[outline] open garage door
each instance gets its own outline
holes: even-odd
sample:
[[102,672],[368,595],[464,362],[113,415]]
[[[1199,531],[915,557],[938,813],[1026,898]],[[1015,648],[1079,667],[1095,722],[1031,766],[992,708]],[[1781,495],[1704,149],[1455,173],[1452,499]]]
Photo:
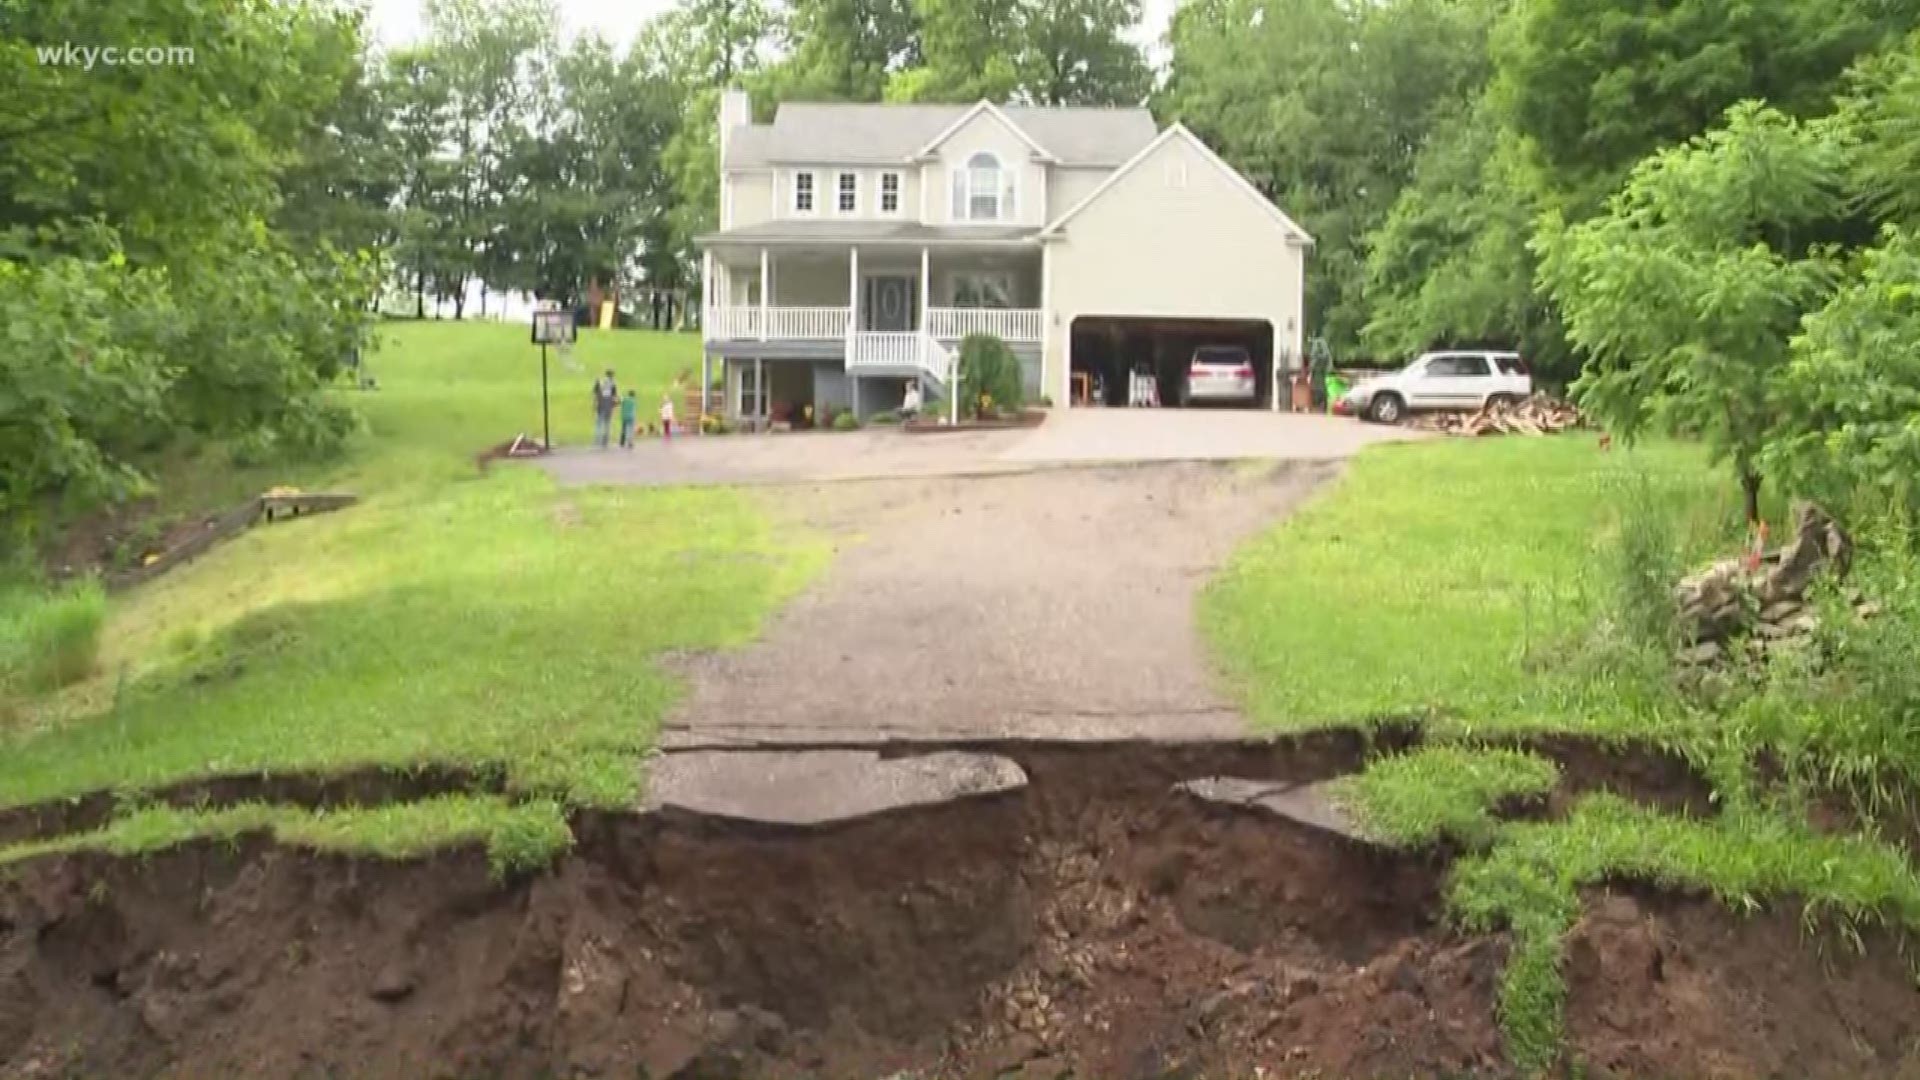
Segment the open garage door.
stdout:
[[[1074,404],[1080,404],[1080,391],[1084,386],[1096,406],[1127,407],[1131,372],[1151,373],[1162,406],[1269,408],[1273,400],[1274,338],[1272,325],[1264,320],[1105,316],[1075,317],[1070,328],[1069,357]],[[1254,376],[1253,393],[1243,398],[1237,393],[1208,393],[1209,387],[1189,386],[1188,373],[1196,354],[1212,357],[1233,356],[1243,349],[1250,358]]]

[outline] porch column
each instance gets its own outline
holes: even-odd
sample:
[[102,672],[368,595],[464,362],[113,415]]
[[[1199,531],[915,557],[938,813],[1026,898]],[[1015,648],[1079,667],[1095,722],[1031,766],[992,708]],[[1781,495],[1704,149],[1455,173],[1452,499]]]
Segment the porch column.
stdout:
[[769,398],[766,391],[763,356],[755,355],[755,408],[754,413],[756,430],[762,432],[767,430],[766,417]]
[[857,374],[850,374],[849,378],[851,393],[851,405],[853,413],[857,420],[861,415],[860,396],[860,387],[862,380]]
[[714,262],[711,248],[702,251],[702,320],[703,338],[711,339],[713,335],[709,331],[711,324],[710,314],[717,303],[717,287],[714,277]]
[[760,338],[765,341],[768,336],[769,301],[770,297],[769,280],[769,250],[763,246],[760,251]]
[[850,246],[849,329],[850,334],[859,329],[859,276],[857,247]]
[[924,246],[921,251],[920,296],[921,303],[919,329],[924,333],[929,331],[928,316],[930,293],[930,253],[928,248]]
[[1043,240],[1041,244],[1040,305],[1040,329],[1041,381],[1042,393],[1053,398],[1059,407],[1064,408],[1071,406],[1071,374],[1065,371],[1058,372],[1056,378],[1051,378],[1050,365],[1063,368],[1068,366],[1066,356],[1054,356],[1052,327],[1055,319],[1051,306],[1050,244]]

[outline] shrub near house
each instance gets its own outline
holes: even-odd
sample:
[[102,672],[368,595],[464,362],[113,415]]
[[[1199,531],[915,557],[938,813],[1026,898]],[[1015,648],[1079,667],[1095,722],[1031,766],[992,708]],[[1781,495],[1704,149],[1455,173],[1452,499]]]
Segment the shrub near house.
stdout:
[[961,342],[959,365],[962,406],[971,417],[986,419],[1004,415],[1017,416],[1024,404],[1024,391],[1019,363],[1012,351],[1000,338],[987,334],[973,334]]

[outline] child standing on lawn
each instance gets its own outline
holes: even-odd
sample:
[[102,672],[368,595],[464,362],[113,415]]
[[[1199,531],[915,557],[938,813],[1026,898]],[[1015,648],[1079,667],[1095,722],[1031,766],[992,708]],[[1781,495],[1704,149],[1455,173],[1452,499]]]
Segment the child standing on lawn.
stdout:
[[663,441],[670,441],[675,417],[675,413],[671,393],[663,395],[659,412]]
[[632,449],[633,444],[633,436],[637,419],[637,392],[629,389],[620,402],[620,421],[619,444],[622,448]]

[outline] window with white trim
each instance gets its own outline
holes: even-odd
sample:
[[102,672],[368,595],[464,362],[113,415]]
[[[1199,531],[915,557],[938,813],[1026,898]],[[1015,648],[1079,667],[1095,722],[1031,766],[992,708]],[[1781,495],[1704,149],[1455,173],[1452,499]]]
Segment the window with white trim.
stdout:
[[796,213],[809,214],[815,209],[814,173],[807,171],[794,172],[793,183],[793,208]]
[[969,158],[964,167],[953,171],[952,216],[955,221],[989,222],[1011,220],[1014,214],[1015,180],[1013,170],[1003,169],[998,159],[991,153],[982,151]]
[[957,271],[953,276],[953,307],[961,308],[1009,309],[1013,307],[1013,279],[1011,273],[1000,271]]
[[897,214],[900,209],[901,174],[897,172],[883,172],[880,176],[880,212],[884,214]]
[[839,213],[855,213],[858,207],[858,174],[853,172],[839,172],[837,180],[837,197],[836,207]]

